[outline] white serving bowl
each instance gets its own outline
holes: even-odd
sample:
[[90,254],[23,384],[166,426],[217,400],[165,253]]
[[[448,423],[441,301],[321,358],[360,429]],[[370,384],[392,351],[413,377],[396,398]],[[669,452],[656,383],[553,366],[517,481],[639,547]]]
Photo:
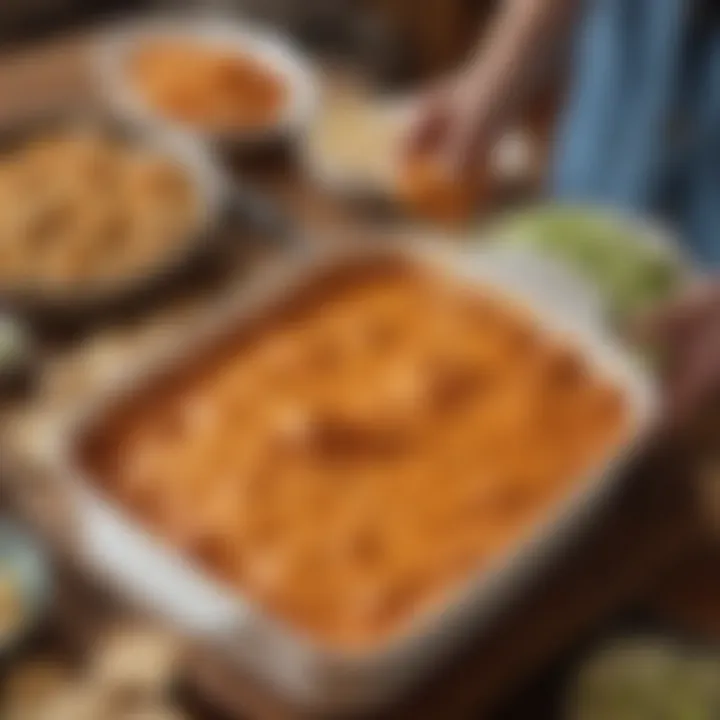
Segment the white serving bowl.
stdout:
[[[280,140],[297,139],[312,121],[318,102],[318,85],[309,62],[287,39],[264,28],[236,18],[228,19],[217,17],[188,17],[181,19],[148,19],[118,26],[101,35],[94,50],[93,64],[99,93],[111,110],[127,121],[149,126],[170,128],[197,136],[204,141],[237,146],[251,146]],[[167,39],[183,40],[255,59],[286,83],[287,95],[277,121],[259,128],[210,128],[174,119],[151,105],[133,85],[128,73],[128,61],[143,43]]]

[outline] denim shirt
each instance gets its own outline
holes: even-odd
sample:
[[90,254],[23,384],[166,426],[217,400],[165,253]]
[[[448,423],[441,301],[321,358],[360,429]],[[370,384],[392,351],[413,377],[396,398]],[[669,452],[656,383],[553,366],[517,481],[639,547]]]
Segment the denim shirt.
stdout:
[[720,21],[709,11],[715,0],[710,0],[707,14],[702,14],[700,0],[587,0],[583,18],[579,27],[569,103],[557,140],[552,189],[559,200],[615,206],[629,211],[658,215],[673,223],[699,262],[720,268]]

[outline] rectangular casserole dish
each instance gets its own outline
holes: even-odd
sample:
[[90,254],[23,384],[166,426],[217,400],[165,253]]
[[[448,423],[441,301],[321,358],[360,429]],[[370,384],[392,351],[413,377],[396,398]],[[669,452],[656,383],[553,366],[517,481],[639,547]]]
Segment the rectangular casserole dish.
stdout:
[[[297,704],[332,713],[366,710],[405,691],[490,623],[496,611],[523,591],[527,583],[570,541],[572,534],[600,508],[649,432],[656,416],[656,391],[650,377],[614,339],[583,294],[583,288],[556,270],[515,255],[494,251],[459,252],[426,244],[399,245],[346,250],[319,257],[307,256],[290,265],[275,265],[248,287],[243,300],[223,308],[190,339],[186,338],[128,374],[125,380],[78,412],[60,434],[46,440],[50,463],[72,496],[80,560],[130,599],[176,624],[182,631],[211,645]],[[629,400],[633,428],[623,448],[571,491],[506,552],[450,593],[448,602],[413,620],[409,629],[363,651],[334,650],[314,643],[235,592],[230,592],[176,553],[163,547],[96,488],[81,468],[78,451],[89,432],[129,397],[136,396],[195,358],[244,324],[292,298],[294,292],[333,268],[388,255],[444,268],[458,277],[487,285],[532,308],[533,314],[548,331],[569,339],[601,374],[612,379]]]

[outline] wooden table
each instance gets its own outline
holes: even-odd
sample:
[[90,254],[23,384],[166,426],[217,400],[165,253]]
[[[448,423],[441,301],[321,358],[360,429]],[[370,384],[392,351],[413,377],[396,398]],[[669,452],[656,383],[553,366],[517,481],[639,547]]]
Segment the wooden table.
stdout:
[[[577,538],[575,546],[527,594],[499,616],[489,632],[472,644],[467,653],[413,696],[388,711],[388,718],[461,718],[488,712],[515,686],[620,607],[641,597],[653,581],[683,561],[708,535],[698,497],[701,488],[683,451],[670,446],[657,449],[596,522]],[[162,342],[163,331],[178,332],[178,324],[211,303],[218,283],[189,288],[183,297],[139,316],[124,325],[87,333],[82,342],[50,343],[41,394],[16,413],[5,415],[4,455],[18,463],[6,469],[15,489],[29,487],[33,476],[43,472],[22,442],[34,431],[66,403],[110,381],[117,367],[137,356],[146,343]],[[0,62],[0,94],[4,118],[59,103],[85,107],[92,102],[82,43],[73,42]],[[310,236],[334,242],[354,224],[348,210],[318,192],[285,160],[265,160],[244,172],[286,204]],[[257,720],[307,717],[252,680],[226,668],[217,659],[199,651],[188,673],[189,683],[216,706]],[[59,628],[75,639],[90,639],[97,626],[118,609],[93,583],[81,576],[57,546],[61,581],[56,613]],[[52,519],[62,515],[39,490],[32,490],[18,506],[54,538]],[[219,286],[241,288],[240,269],[247,267],[245,257],[235,261]]]

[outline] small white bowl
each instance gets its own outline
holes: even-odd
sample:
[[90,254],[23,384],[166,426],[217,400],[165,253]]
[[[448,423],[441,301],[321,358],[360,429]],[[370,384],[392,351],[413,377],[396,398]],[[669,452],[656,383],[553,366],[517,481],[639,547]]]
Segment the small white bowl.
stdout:
[[[306,58],[286,39],[266,29],[241,20],[199,16],[180,19],[153,18],[122,25],[102,35],[95,48],[92,63],[99,93],[111,110],[124,120],[151,127],[170,127],[175,131],[192,134],[205,141],[224,145],[251,146],[281,140],[296,139],[303,134],[311,122],[318,104],[319,90],[315,75]],[[254,58],[283,80],[288,91],[283,109],[274,123],[258,128],[208,128],[174,119],[148,103],[134,86],[128,73],[128,63],[133,53],[145,42],[164,39],[181,39]]]

